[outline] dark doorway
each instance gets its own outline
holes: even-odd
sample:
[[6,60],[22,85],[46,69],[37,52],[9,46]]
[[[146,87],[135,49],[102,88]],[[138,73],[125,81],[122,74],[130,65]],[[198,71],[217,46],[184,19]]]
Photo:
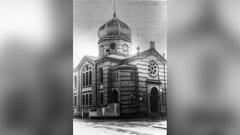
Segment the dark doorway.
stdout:
[[118,93],[115,89],[112,94],[113,98],[113,103],[118,103]]
[[151,89],[150,102],[150,107],[151,113],[157,113],[158,111],[159,106],[158,102],[159,100],[158,101],[158,97],[159,99],[158,94],[159,96],[158,89],[154,87]]

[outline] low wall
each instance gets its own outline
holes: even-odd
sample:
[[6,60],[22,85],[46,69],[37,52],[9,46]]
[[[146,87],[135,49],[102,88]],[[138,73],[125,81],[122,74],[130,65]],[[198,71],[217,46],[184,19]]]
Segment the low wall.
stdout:
[[89,116],[90,118],[99,117],[119,117],[120,115],[120,108],[119,104],[115,103],[111,103],[113,104],[109,104],[105,107],[98,107],[97,110],[93,110],[89,111]]

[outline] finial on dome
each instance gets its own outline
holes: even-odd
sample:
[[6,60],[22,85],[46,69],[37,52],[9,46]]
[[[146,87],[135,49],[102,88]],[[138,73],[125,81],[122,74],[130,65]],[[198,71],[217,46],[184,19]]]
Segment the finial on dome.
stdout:
[[114,1],[114,10],[113,17],[117,17],[116,12],[115,0]]

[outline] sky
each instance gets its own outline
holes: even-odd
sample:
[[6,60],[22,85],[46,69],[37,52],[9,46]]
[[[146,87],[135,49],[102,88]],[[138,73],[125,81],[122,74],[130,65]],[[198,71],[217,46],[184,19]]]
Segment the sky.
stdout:
[[[124,22],[131,28],[132,32],[132,54],[135,54],[137,46],[139,46],[141,51],[149,49],[149,45],[150,41],[154,41],[156,45],[156,49],[162,54],[167,52],[167,2],[158,0],[155,1],[151,0],[115,0],[116,6],[117,17]],[[98,56],[98,41],[97,32],[100,26],[104,24],[111,19],[112,19],[114,10],[113,6],[114,0],[74,0],[73,19],[73,60],[74,60],[73,64],[74,68],[79,62],[84,55]]]

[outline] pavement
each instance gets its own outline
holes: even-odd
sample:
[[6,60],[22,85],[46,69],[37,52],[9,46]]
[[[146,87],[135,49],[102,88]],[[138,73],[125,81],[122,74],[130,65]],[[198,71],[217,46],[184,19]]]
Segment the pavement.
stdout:
[[121,120],[123,119],[116,119],[112,120],[108,119],[106,120],[100,119],[102,120],[96,119],[73,119],[73,135],[166,135],[167,133],[167,122],[166,120],[154,119],[127,119]]

